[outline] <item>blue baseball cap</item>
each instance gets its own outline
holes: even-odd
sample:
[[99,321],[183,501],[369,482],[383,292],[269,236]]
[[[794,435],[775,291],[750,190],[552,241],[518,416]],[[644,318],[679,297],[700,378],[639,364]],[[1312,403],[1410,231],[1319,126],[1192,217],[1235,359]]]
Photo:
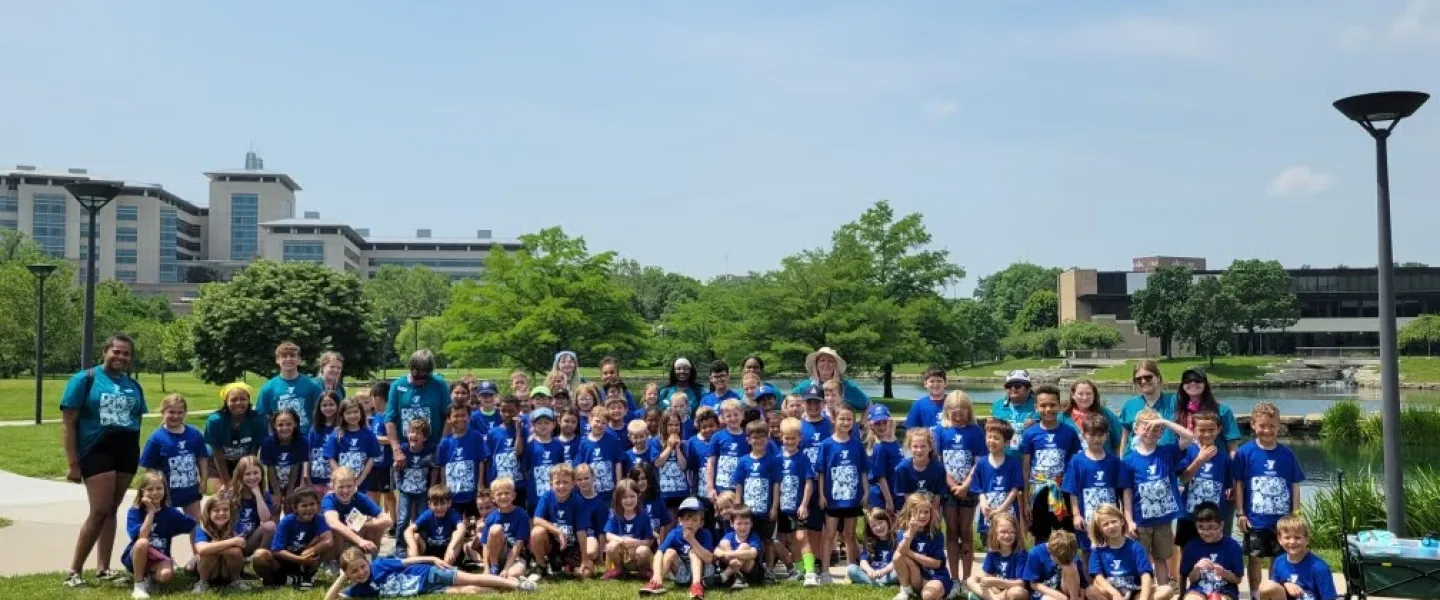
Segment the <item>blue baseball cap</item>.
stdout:
[[775,388],[769,384],[765,384],[756,389],[755,396],[757,399],[764,396],[777,396],[778,394]]
[[533,422],[542,418],[546,418],[554,421],[556,417],[553,410],[545,407],[534,409],[530,416],[530,420]]
[[823,388],[818,384],[811,383],[802,393],[802,397],[805,401],[816,400],[824,400]]
[[494,382],[490,380],[481,380],[476,387],[476,395],[498,395],[498,388]]
[[872,423],[887,421],[891,419],[891,413],[887,406],[878,403],[870,406],[868,410],[868,420]]

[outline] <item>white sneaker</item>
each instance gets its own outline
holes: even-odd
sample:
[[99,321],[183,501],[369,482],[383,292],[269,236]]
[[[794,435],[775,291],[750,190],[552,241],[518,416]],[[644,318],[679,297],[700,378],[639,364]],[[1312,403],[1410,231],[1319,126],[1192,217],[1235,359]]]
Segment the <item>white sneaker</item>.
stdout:
[[893,597],[893,600],[910,600],[910,595],[906,591],[902,590]]
[[210,592],[210,587],[207,582],[203,581],[197,581],[192,588],[192,593],[197,594],[204,594]]
[[739,590],[746,589],[748,585],[745,580],[743,575],[737,575],[731,587],[732,590]]
[[87,583],[80,574],[73,572],[69,572],[64,580],[62,585],[67,588],[79,588],[86,587]]
[[821,585],[818,575],[814,573],[807,573],[804,578],[803,587],[816,587]]
[[132,590],[131,597],[134,600],[149,600],[150,596],[147,582],[142,580],[135,583]]
[[538,590],[538,584],[534,580],[527,578],[518,579],[518,590],[522,592],[534,592]]
[[539,573],[532,573],[528,575],[523,579],[532,583],[538,583],[542,578]]
[[250,582],[242,579],[237,579],[229,584],[229,589],[240,592],[246,592],[251,591],[253,587]]

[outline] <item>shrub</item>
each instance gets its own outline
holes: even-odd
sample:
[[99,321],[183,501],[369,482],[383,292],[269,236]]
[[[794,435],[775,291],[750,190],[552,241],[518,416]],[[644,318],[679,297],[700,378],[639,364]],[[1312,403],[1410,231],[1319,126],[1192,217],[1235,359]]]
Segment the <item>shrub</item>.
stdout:
[[1321,426],[1321,436],[1328,440],[1359,444],[1363,439],[1361,430],[1362,423],[1365,419],[1363,412],[1358,403],[1352,400],[1345,400],[1333,404],[1325,411]]
[[[1406,470],[1405,485],[1406,519],[1407,537],[1419,537],[1440,530],[1440,473],[1430,467],[1417,467]],[[1343,489],[1346,508],[1346,531],[1353,534],[1359,530],[1386,529],[1386,512],[1385,497],[1381,488],[1384,482],[1369,470],[1346,475]],[[1339,486],[1317,491],[1309,503],[1302,507],[1302,512],[1312,525],[1312,546],[1319,548],[1340,548],[1340,493]]]
[[[1381,442],[1385,436],[1381,414],[1377,413],[1361,416],[1359,406],[1352,401],[1343,401],[1336,404],[1326,411],[1322,424],[1322,435],[1327,439],[1356,443],[1371,444]],[[1440,410],[1428,407],[1408,405],[1402,407],[1400,415],[1400,430],[1398,434],[1403,444],[1424,445],[1440,438]]]

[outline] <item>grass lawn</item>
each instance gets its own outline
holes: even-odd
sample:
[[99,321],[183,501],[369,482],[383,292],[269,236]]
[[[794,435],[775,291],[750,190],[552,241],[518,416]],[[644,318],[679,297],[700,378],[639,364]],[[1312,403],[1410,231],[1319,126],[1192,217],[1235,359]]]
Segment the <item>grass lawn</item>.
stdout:
[[[1018,369],[1034,370],[1054,368],[1059,366],[1061,361],[1057,359],[1009,359],[1004,361],[981,364],[976,366],[956,370],[949,373],[950,377],[996,377],[996,371],[1005,372]],[[918,373],[923,373],[923,368]]]
[[[63,449],[62,424],[50,424],[0,427],[0,469],[31,477],[58,479],[63,479],[67,472],[66,457]],[[141,444],[160,423],[160,418],[145,418],[141,425]],[[191,425],[203,429],[205,416],[192,415],[187,420]],[[135,479],[137,485],[141,479]]]
[[1400,362],[1400,373],[1402,381],[1414,383],[1419,382],[1440,382],[1440,357],[1401,357]]
[[[1216,358],[1213,366],[1208,365],[1208,360],[1202,357],[1187,357],[1158,360],[1164,381],[1177,384],[1181,375],[1187,368],[1198,366],[1203,367],[1211,381],[1247,381],[1259,379],[1268,371],[1267,365],[1284,362],[1288,358],[1273,356],[1231,356]],[[1133,360],[1124,364],[1097,370],[1092,377],[1096,381],[1129,383],[1132,378],[1133,365],[1139,361]]]
[[13,523],[9,518],[0,517],[0,528],[8,527]]
[[[78,597],[98,599],[129,599],[130,586],[103,586],[92,580],[92,588],[82,591],[61,588],[61,573],[50,573],[0,578],[0,598],[24,598],[28,600],[72,600]],[[819,588],[803,588],[797,583],[785,583],[773,586],[759,586],[737,592],[713,590],[707,595],[714,597],[774,598],[779,596],[799,600],[872,600],[891,597],[894,590],[852,585],[831,586]],[[636,597],[642,581],[603,582],[599,581],[570,581],[554,582],[542,581],[536,594],[515,595],[511,597],[564,599],[583,598],[594,600],[632,600]],[[290,589],[270,588],[259,593],[245,594],[211,592],[202,596],[191,595],[189,589],[194,580],[177,575],[176,581],[162,588],[152,589],[152,598],[172,597],[211,598],[223,596],[233,598],[258,597],[280,600],[312,600],[323,596],[323,580],[318,582],[315,590],[305,594]],[[685,598],[687,590],[672,586],[667,598]]]

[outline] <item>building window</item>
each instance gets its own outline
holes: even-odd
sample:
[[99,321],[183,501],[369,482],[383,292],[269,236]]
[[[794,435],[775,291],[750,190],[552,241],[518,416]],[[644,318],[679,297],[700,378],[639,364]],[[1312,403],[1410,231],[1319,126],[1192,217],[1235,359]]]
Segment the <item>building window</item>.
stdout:
[[18,198],[9,196],[0,195],[0,212],[18,212]]
[[258,196],[254,194],[232,194],[231,198],[230,249],[230,259],[249,261],[258,254],[258,219],[259,203]]
[[116,243],[138,243],[138,232],[136,227],[116,227]]
[[55,257],[64,257],[66,248],[67,206],[67,198],[63,195],[37,194],[33,196],[34,214],[32,226],[32,237],[46,254]]
[[116,270],[116,279],[121,282],[126,283],[137,283],[137,272],[134,270]]
[[14,219],[0,219],[0,229],[5,229],[18,230],[18,221]]
[[469,268],[476,269],[483,268],[485,260],[481,259],[464,259],[460,258],[450,259],[439,258],[421,259],[386,258],[371,258],[367,261],[370,267],[377,267],[385,265],[396,265],[404,267],[423,266],[433,268]]
[[132,206],[117,206],[116,219],[118,221],[138,221],[138,207]]
[[324,242],[292,241],[285,241],[283,247],[282,260],[286,262],[316,262],[323,263],[325,259]]
[[179,218],[175,208],[162,208],[160,212],[160,247],[159,252],[160,258],[159,279],[160,283],[179,283],[177,240]]
[[[79,259],[85,260],[89,258],[89,249],[88,240],[82,239],[79,248]],[[97,253],[103,249],[104,248],[97,243],[96,248]],[[97,255],[97,260],[100,257]]]
[[136,265],[138,262],[137,249],[123,249],[117,248],[115,251],[115,261],[117,265]]

